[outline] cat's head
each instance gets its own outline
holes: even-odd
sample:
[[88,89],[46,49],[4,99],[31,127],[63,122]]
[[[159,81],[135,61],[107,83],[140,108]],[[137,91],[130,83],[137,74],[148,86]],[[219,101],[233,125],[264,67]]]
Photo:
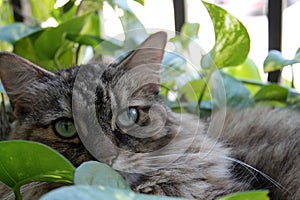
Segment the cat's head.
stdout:
[[[82,144],[81,139],[97,141],[98,130],[86,125],[92,121],[97,123],[105,136],[113,147],[94,144],[93,148],[100,152],[113,151],[115,147],[132,152],[146,152],[156,150],[170,141],[173,136],[167,129],[171,119],[169,110],[161,101],[159,97],[159,74],[167,38],[165,32],[158,32],[147,39],[120,62],[108,65],[102,64],[90,64],[71,68],[54,73],[46,70],[12,53],[0,53],[0,77],[9,98],[13,112],[16,118],[11,138],[38,141],[50,146],[63,154],[76,165],[93,158]],[[78,123],[75,130],[74,119]],[[84,135],[79,139],[78,132]],[[95,119],[90,113],[95,112]]]

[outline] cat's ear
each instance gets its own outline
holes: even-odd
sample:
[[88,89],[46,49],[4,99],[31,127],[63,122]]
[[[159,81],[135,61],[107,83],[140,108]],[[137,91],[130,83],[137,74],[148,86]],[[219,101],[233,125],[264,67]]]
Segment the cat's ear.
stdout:
[[55,75],[53,73],[46,70],[15,54],[6,52],[0,52],[0,78],[6,92],[9,97],[11,102],[14,109],[22,109],[24,106],[26,99],[33,99],[32,94],[28,93],[28,86],[33,82],[45,76],[51,77]]
[[153,94],[157,95],[159,92],[160,76],[160,72],[161,64],[163,57],[164,53],[164,49],[167,42],[167,34],[164,32],[159,32],[149,36],[147,39],[134,50],[122,61],[117,66],[121,71],[125,72],[122,77],[119,77],[119,84],[116,85],[116,91],[125,91],[124,87],[132,93],[136,93],[136,90],[140,90],[140,94]]
[[125,58],[120,64],[128,70],[141,66],[153,68],[158,71],[160,70],[160,67],[164,53],[164,49],[167,42],[167,34],[164,32],[158,32],[156,33],[151,35],[141,44],[133,51],[132,51],[130,55]]

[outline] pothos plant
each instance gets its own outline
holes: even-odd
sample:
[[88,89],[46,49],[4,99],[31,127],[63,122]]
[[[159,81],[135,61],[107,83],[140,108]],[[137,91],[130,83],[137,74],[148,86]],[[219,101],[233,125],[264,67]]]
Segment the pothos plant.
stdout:
[[[199,52],[200,62],[196,68],[196,73],[191,73],[188,67],[188,60],[183,56],[188,54],[188,46],[197,36],[200,28],[199,24],[186,24],[182,27],[181,34],[169,40],[176,45],[177,53],[167,52],[163,60],[164,69],[161,75],[162,84],[161,89],[161,96],[174,111],[191,112],[203,116],[209,115],[213,108],[225,106],[240,108],[248,107],[260,103],[273,106],[288,106],[299,109],[300,96],[293,88],[262,82],[257,68],[253,61],[247,57],[250,47],[250,40],[247,30],[241,22],[225,10],[213,4],[203,2],[211,18],[214,27],[215,37],[214,47],[206,54]],[[80,64],[85,57],[86,49],[92,48],[94,55],[116,55],[134,48],[148,34],[142,24],[131,10],[126,1],[109,0],[105,1],[83,1],[79,4],[74,0],[67,1],[64,5],[54,8],[55,1],[44,1],[30,1],[32,12],[32,24],[14,23],[0,27],[1,50],[12,50],[16,53],[49,70],[56,70],[73,65]],[[98,162],[88,162],[75,169],[69,161],[52,149],[42,144],[24,141],[1,141],[0,146],[1,161],[0,170],[0,180],[13,190],[17,199],[22,199],[19,189],[22,185],[34,181],[63,182],[73,183],[73,186],[64,187],[53,191],[44,196],[42,200],[55,199],[146,199],[152,200],[165,199],[177,199],[179,198],[159,197],[134,193],[119,174],[108,166]],[[125,12],[120,18],[125,36],[124,42],[113,39],[106,39],[101,37],[101,14],[99,18],[98,10],[102,11],[104,2],[115,8],[121,9]],[[280,69],[287,65],[299,62],[299,51],[292,60],[284,59],[279,52],[271,51],[266,60],[264,66],[265,72]],[[219,199],[226,200],[252,199],[267,200],[267,191],[253,191],[229,195]],[[38,25],[50,17],[54,18],[58,25],[54,27],[44,28]],[[139,38],[130,31],[134,29],[139,29]],[[180,102],[169,97],[173,93]],[[7,13],[11,12],[3,5],[0,10],[5,8]],[[143,4],[143,0],[137,0],[138,3]],[[0,86],[2,94],[6,92]],[[40,5],[44,5],[44,9],[40,9]],[[0,0],[1,5],[6,1]]]

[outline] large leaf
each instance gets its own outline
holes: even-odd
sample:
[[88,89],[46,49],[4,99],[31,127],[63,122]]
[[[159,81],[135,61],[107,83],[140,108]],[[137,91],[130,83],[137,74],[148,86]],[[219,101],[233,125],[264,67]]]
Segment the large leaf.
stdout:
[[41,66],[45,67],[47,69],[54,70],[76,64],[73,62],[74,58],[73,52],[74,48],[74,43],[70,42],[67,38],[68,35],[80,35],[83,28],[87,22],[90,18],[90,15],[86,15],[84,16],[75,18],[64,23],[55,28],[50,28],[44,29],[40,31],[30,35],[16,42],[14,46],[14,51],[18,54]]
[[220,68],[231,66],[236,66],[243,63],[247,57],[250,47],[250,38],[248,33],[246,29],[242,23],[236,18],[223,9],[213,4],[208,3],[203,1],[203,2],[209,13],[213,23],[215,34],[215,44],[212,50],[202,58],[201,62],[203,67],[210,67],[214,66]]
[[73,176],[75,169],[71,163],[65,158],[57,152],[50,148],[42,144],[28,141],[16,140],[9,141],[0,141],[0,180],[5,184],[13,189],[17,197],[20,197],[19,188],[24,184],[35,181],[60,182],[66,182],[71,183],[73,179]]
[[94,161],[90,161],[84,163],[77,168],[74,177],[74,183],[79,185],[92,185],[101,186],[99,185],[123,189],[130,189],[128,185],[120,174],[113,169],[107,165],[99,162]]
[[[247,58],[244,63],[238,66],[232,67],[223,68],[222,70],[228,74],[234,77],[239,80],[242,80],[248,83],[255,82],[262,82],[262,81],[259,70],[258,69],[255,63],[249,58]],[[255,94],[258,90],[261,87],[254,84],[245,84],[246,87],[250,90],[252,94]]]
[[250,191],[248,192],[244,192],[228,195],[224,197],[217,199],[220,200],[269,200],[268,195],[267,197],[268,191]]
[[67,199],[78,200],[185,200],[182,198],[160,197],[158,196],[141,194],[135,193],[130,190],[124,190],[115,188],[100,186],[93,186],[75,185],[77,186],[73,186],[63,187],[52,191],[42,197],[41,200],[63,200]]
[[254,99],[257,102],[262,102],[266,104],[266,103],[272,105],[285,105],[289,94],[289,90],[286,88],[276,84],[271,84],[263,87],[255,94]]
[[213,74],[212,79],[212,86],[213,106],[219,108],[221,108],[225,106],[237,108],[242,108],[252,106],[254,105],[254,101],[249,90],[244,86],[244,84],[237,80],[233,77],[221,71],[217,71]]
[[40,27],[32,26],[27,25],[23,23],[14,23],[4,26],[0,27],[0,40],[5,41],[6,41],[13,44],[14,43],[20,39],[24,37],[40,30],[41,29]]
[[299,48],[296,53],[294,57],[295,58],[290,59],[284,58],[281,53],[280,51],[275,50],[271,50],[266,58],[264,62],[264,72],[270,72],[274,71],[279,70],[288,65],[292,65],[296,63],[300,63],[300,48]]

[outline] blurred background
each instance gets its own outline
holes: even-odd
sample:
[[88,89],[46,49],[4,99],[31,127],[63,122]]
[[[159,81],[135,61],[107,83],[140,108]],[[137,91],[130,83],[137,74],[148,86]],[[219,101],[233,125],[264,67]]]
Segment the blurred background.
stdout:
[[[138,1],[129,0],[125,1],[118,1],[120,3],[130,7],[145,28],[160,29],[175,31],[175,24],[180,27],[180,22],[199,23],[200,25],[199,37],[197,40],[200,46],[207,52],[211,49],[214,43],[214,33],[212,25],[207,12],[202,4],[201,0],[144,0],[142,4]],[[214,3],[225,9],[238,18],[246,27],[250,35],[251,45],[249,56],[257,65],[263,80],[268,80],[267,74],[263,72],[263,63],[270,49],[269,40],[268,0],[208,0],[207,2]],[[53,8],[62,8],[66,9],[70,2],[79,6],[81,0],[75,0],[71,1],[67,0],[45,1],[43,0],[36,2],[32,0],[0,0],[0,26],[6,25],[17,21],[24,22],[31,25],[39,25],[44,28],[47,27],[55,27],[60,23],[53,15]],[[276,48],[281,51],[283,56],[287,58],[292,58],[300,45],[300,29],[297,24],[297,21],[300,17],[300,4],[299,0],[274,0],[269,2],[276,5],[272,15],[278,15],[271,19],[280,28],[275,32],[282,31],[276,34],[281,36],[281,41],[274,41],[281,44]],[[103,3],[103,7],[101,10],[101,37],[113,37],[123,32],[123,28],[119,17],[124,14],[123,10],[111,6],[110,1],[98,1]],[[292,78],[290,69],[284,69],[282,73],[282,77],[290,81]],[[0,50],[9,50],[9,47],[0,42]],[[295,84],[296,88],[300,88],[300,78],[295,78]],[[299,67],[294,67],[294,73],[296,77],[300,73]],[[276,17],[281,19],[282,21],[276,20]],[[278,8],[279,3],[281,7]]]

